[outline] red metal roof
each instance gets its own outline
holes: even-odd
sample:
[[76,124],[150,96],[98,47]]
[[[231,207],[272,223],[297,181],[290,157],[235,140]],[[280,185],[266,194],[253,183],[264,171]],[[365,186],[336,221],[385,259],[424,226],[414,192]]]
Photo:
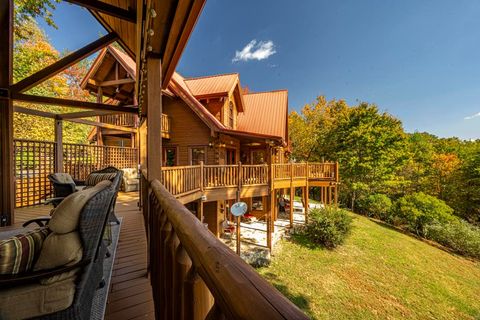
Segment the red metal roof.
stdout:
[[196,97],[216,95],[222,95],[227,94],[233,90],[234,86],[238,83],[239,79],[238,73],[231,74],[226,74],[203,77],[195,78],[190,78],[184,79],[185,83],[189,89],[192,94]]
[[288,101],[288,90],[277,90],[279,91],[262,92],[247,94],[243,95],[245,103],[246,112],[238,114],[237,123],[237,130],[242,131],[260,134],[280,137],[287,141]]

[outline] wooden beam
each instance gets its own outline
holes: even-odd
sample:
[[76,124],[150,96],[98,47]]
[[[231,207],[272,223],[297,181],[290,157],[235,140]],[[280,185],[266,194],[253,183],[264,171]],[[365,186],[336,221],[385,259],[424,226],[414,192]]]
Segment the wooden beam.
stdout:
[[82,119],[66,119],[66,121],[77,123],[94,126],[109,129],[118,130],[124,132],[132,133],[136,133],[137,131],[136,129],[119,126],[114,125],[110,124]]
[[120,85],[132,83],[135,83],[135,79],[127,78],[123,79],[115,80],[101,81],[97,81],[93,79],[88,79],[88,83],[92,85],[100,87],[104,87]]
[[9,88],[12,84],[13,74],[13,20],[14,0],[2,0],[0,3],[0,95],[3,99],[0,99],[0,192],[0,226],[9,225],[13,224],[14,220],[15,195],[14,182],[14,160],[13,156],[14,152],[13,147],[13,103],[9,96]]
[[14,106],[14,112],[26,114],[36,116],[47,118],[56,119],[57,117],[57,115],[53,113],[43,111],[32,109],[27,108],[18,106]]
[[100,49],[104,47],[118,39],[117,33],[110,33],[105,36],[68,55],[56,62],[50,65],[13,85],[11,90],[14,92],[23,92],[33,87],[73,65]]
[[59,119],[64,119],[62,120],[71,119],[82,118],[98,116],[115,114],[119,114],[124,113],[124,112],[120,110],[118,111],[112,111],[96,110],[93,110],[89,111],[85,111],[69,113],[62,114],[58,114],[57,117]]
[[151,181],[155,179],[161,181],[162,153],[161,121],[162,115],[162,98],[161,81],[162,77],[161,70],[161,59],[157,57],[147,57],[147,72],[148,76],[147,81],[147,155],[148,180]]
[[64,172],[63,157],[63,121],[61,120],[56,120],[55,123],[55,128],[54,133],[56,146],[55,147],[55,172],[59,173]]
[[85,109],[94,109],[112,111],[120,111],[126,113],[138,113],[138,107],[130,105],[126,106],[119,106],[107,104],[82,101],[59,98],[47,97],[17,93],[11,92],[11,98],[15,100],[20,101],[39,104],[43,104],[59,106],[66,107],[73,107]]
[[128,10],[115,6],[111,5],[107,3],[95,0],[64,0],[66,1],[86,8],[98,12],[103,13],[107,15],[115,17],[132,23],[136,23],[136,12],[132,10]]

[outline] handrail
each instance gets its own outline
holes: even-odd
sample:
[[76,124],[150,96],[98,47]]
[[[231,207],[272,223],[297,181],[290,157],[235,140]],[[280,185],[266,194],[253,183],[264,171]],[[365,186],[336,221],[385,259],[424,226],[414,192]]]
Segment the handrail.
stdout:
[[[220,241],[158,181],[154,180],[151,184],[152,192],[149,197],[148,214],[149,238],[151,281],[157,318],[181,318],[192,319],[217,318],[238,319],[307,319],[306,315],[232,251]],[[213,303],[209,297],[213,295]]]

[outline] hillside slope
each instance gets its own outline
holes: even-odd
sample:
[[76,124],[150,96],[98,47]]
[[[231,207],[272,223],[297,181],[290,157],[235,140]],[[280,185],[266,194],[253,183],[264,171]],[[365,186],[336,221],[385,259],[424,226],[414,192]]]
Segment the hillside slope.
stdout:
[[280,248],[273,258],[271,266],[259,270],[260,273],[313,318],[322,319],[386,319],[480,319],[480,264],[446,252],[414,238],[378,224],[364,217],[355,215],[353,231],[344,245],[333,251],[322,249],[311,249],[297,241],[282,241]]

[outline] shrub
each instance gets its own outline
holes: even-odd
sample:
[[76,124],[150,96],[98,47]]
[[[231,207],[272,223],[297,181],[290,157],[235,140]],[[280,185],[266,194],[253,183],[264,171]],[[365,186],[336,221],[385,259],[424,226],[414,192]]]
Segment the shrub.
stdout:
[[435,241],[447,247],[460,254],[476,258],[480,258],[480,228],[470,224],[464,220],[459,220],[444,224],[436,223],[426,226],[426,232],[427,238]]
[[425,236],[426,232],[426,226],[430,224],[438,223],[442,224],[451,222],[457,219],[453,214],[453,209],[448,206],[445,202],[432,196],[420,192],[404,196],[396,201],[389,218],[389,222],[395,225],[404,227],[410,231],[415,233],[421,236]]
[[352,218],[346,210],[331,206],[319,209],[312,209],[309,213],[309,220],[303,229],[302,232],[311,242],[317,245],[332,249],[341,244],[342,244],[348,234],[350,233],[351,229]]
[[359,208],[361,213],[368,216],[383,220],[387,220],[387,218],[392,207],[392,202],[388,196],[383,194],[373,194],[364,198],[359,201]]

